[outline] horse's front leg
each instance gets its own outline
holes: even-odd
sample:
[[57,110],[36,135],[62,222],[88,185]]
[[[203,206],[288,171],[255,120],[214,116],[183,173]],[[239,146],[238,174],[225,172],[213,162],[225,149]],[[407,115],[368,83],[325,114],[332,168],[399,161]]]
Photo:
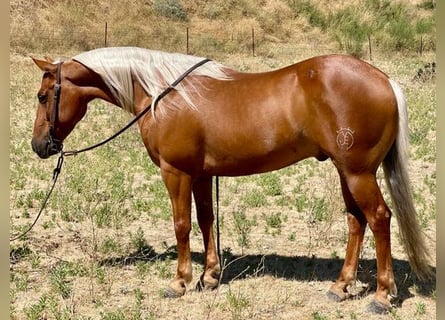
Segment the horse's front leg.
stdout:
[[219,283],[220,267],[218,255],[216,251],[213,227],[214,216],[213,212],[212,189],[212,177],[206,177],[197,180],[194,184],[193,189],[193,193],[196,205],[198,222],[203,236],[205,252],[204,261],[204,272],[197,285],[197,289],[212,289],[217,287]]
[[179,297],[185,294],[187,285],[192,281],[192,270],[189,235],[191,230],[191,190],[192,180],[190,176],[166,164],[161,166],[161,173],[170,197],[172,206],[175,234],[177,242],[178,258],[177,274],[166,289],[165,294],[166,297]]

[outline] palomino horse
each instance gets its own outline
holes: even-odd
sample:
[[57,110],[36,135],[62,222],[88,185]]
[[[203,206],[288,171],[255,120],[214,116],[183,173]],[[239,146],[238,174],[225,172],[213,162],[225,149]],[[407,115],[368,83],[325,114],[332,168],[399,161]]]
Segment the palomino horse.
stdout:
[[[428,263],[429,257],[414,209],[407,171],[408,121],[404,96],[399,86],[382,72],[367,63],[346,55],[331,55],[315,57],[275,71],[262,73],[239,73],[216,62],[186,55],[165,53],[138,48],[117,47],[99,49],[82,53],[62,63],[33,59],[44,73],[38,96],[39,101],[32,139],[32,148],[43,159],[61,151],[63,142],[86,112],[88,103],[95,98],[103,99],[136,115],[151,105],[151,110],[138,120],[140,134],[150,157],[160,170],[171,200],[178,251],[177,274],[166,289],[166,297],[182,296],[192,279],[190,243],[192,193],[196,204],[197,216],[205,247],[204,270],[200,283],[203,288],[216,288],[219,283],[220,266],[213,232],[212,177],[248,175],[279,169],[311,156],[321,161],[330,158],[338,171],[346,209],[349,232],[345,258],[339,277],[327,294],[338,302],[348,298],[348,286],[353,284],[356,278],[360,250],[366,226],[370,227],[375,238],[377,267],[377,289],[371,307],[371,311],[382,312],[390,309],[390,295],[396,295],[390,244],[390,219],[392,214],[383,197],[376,180],[376,170],[382,164],[400,229],[400,235],[413,271],[422,279],[432,273]],[[193,65],[194,69],[179,84],[170,85]]]

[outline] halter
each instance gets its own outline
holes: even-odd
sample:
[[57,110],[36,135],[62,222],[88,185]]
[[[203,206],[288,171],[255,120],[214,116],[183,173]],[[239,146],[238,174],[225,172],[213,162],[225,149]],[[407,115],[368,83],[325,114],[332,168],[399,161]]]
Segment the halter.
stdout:
[[53,111],[51,115],[50,122],[48,142],[50,148],[57,153],[61,151],[63,147],[61,140],[55,138],[55,125],[58,120],[59,112],[60,99],[61,89],[61,67],[64,62],[58,62],[57,65],[56,79],[56,83],[54,87],[54,98]]

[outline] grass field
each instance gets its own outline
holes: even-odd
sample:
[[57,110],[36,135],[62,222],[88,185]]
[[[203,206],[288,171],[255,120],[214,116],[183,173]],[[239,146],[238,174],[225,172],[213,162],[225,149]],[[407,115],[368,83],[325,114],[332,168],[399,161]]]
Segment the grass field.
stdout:
[[[224,262],[221,286],[215,291],[197,292],[192,286],[184,297],[177,299],[164,299],[161,292],[176,272],[176,245],[169,201],[158,170],[148,158],[136,128],[132,128],[122,136],[97,150],[74,157],[66,158],[61,176],[45,212],[33,231],[22,240],[12,242],[10,248],[10,319],[314,319],[436,319],[436,281],[419,282],[411,272],[406,257],[398,240],[396,219],[392,220],[392,246],[395,272],[399,295],[393,301],[396,308],[387,315],[371,315],[365,310],[374,295],[376,276],[374,239],[368,229],[365,237],[354,298],[337,304],[327,299],[326,292],[339,273],[345,252],[347,229],[337,175],[330,161],[320,163],[311,158],[282,170],[265,174],[220,180],[221,234]],[[372,62],[401,84],[406,94],[409,106],[411,151],[410,170],[416,207],[435,265],[436,243],[436,130],[435,125],[436,93],[434,78],[414,79],[419,69],[436,59],[434,50],[420,54],[414,52],[386,52],[381,50],[374,53]],[[21,232],[32,222],[48,189],[57,158],[41,161],[32,151],[30,145],[41,73],[21,49],[10,53],[10,234]],[[92,144],[114,133],[130,119],[130,115],[103,102],[94,101],[85,117],[65,142],[65,150],[78,149]],[[247,53],[222,52],[218,56],[220,61],[236,69],[247,71],[265,71],[307,58],[308,54],[298,49],[292,57],[292,42],[260,46],[256,58]],[[202,238],[194,214],[191,243],[195,283],[202,270]],[[206,7],[207,14],[220,12],[214,8]],[[320,53],[315,49],[309,51],[311,56]],[[384,186],[382,173],[378,181]],[[268,1],[277,6],[278,2]]]

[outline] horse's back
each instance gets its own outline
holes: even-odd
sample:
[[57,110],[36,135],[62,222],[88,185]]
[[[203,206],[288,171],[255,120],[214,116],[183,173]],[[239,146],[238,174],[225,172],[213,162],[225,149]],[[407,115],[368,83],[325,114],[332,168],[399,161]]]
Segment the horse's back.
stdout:
[[[275,71],[253,74],[235,73],[232,81],[207,81],[197,98],[199,110],[185,109],[169,116],[163,130],[166,134],[162,138],[164,146],[176,145],[175,149],[170,151],[181,165],[187,159],[201,159],[202,170],[213,175],[243,175],[278,169],[308,157],[315,157],[320,160],[331,158],[340,165],[351,166],[367,165],[371,170],[380,163],[394,141],[397,129],[397,108],[395,98],[386,75],[366,62],[345,55],[331,55],[312,58]],[[165,141],[167,136],[172,142]]]

